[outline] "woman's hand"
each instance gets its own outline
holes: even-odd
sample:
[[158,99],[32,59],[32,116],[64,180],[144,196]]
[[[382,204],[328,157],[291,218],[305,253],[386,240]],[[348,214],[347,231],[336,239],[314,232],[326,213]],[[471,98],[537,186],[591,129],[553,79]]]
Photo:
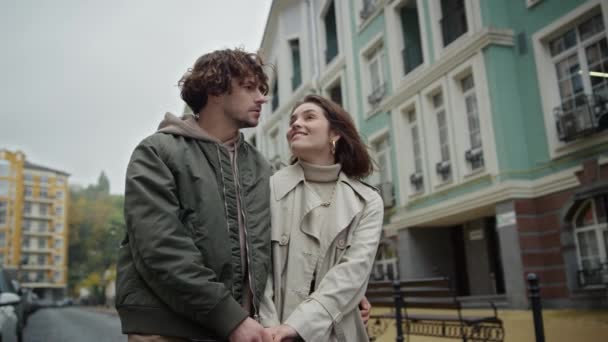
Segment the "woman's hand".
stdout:
[[370,317],[371,305],[370,303],[364,295],[359,305],[359,307],[361,315],[362,320],[367,328],[367,324]]
[[271,335],[272,335],[273,341],[278,342],[288,342],[295,341],[299,336],[296,330],[290,326],[285,324],[283,324],[278,326],[267,328]]

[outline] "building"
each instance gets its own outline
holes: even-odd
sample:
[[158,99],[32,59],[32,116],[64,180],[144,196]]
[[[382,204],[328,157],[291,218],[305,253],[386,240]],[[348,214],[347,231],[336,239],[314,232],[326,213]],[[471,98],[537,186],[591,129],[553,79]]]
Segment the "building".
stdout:
[[67,248],[68,230],[67,219],[68,197],[68,181],[69,173],[30,163],[23,153],[0,150],[0,264],[14,273],[23,287],[32,288],[42,299],[55,299],[64,297],[67,286]]
[[259,127],[246,131],[246,138],[257,146],[277,168],[288,162],[289,154],[284,138],[290,111],[296,101],[308,93],[321,93],[342,104],[352,114],[362,135],[366,138],[380,169],[368,180],[378,187],[385,201],[385,236],[374,272],[375,278],[450,276],[460,296],[472,298],[492,297],[513,308],[528,307],[525,276],[532,271],[540,276],[546,305],[556,307],[607,306],[606,288],[608,281],[608,48],[607,43],[608,3],[600,0],[493,0],[307,0],[275,0],[272,4],[261,47],[272,64],[270,103],[265,109]]

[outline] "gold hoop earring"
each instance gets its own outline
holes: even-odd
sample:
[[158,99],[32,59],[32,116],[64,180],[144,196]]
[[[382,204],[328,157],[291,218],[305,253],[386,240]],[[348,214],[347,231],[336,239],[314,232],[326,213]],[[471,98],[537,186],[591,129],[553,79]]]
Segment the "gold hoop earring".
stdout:
[[332,140],[330,148],[331,153],[334,155],[335,155],[336,151],[336,140]]

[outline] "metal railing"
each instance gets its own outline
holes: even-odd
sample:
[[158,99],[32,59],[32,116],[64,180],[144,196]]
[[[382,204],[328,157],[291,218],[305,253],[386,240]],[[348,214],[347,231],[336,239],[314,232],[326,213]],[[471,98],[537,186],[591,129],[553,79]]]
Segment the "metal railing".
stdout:
[[574,100],[578,103],[573,107],[563,104],[554,108],[554,112],[558,137],[561,141],[568,142],[581,137],[587,136],[604,129],[608,128],[608,100],[602,96],[593,94],[594,95],[580,95]]

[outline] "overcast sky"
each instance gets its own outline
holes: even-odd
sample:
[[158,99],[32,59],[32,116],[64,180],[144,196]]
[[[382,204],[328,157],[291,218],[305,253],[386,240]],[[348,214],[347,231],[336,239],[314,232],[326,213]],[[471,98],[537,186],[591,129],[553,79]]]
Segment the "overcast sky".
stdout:
[[154,132],[165,111],[182,112],[184,104],[179,97],[177,81],[199,56],[214,49],[241,46],[249,50],[258,50],[271,0],[0,0],[0,149],[22,150],[31,162],[63,170],[71,174],[70,182],[85,185],[95,183],[101,171],[105,171],[110,179],[112,193],[123,193],[125,169],[132,150],[140,140]]

